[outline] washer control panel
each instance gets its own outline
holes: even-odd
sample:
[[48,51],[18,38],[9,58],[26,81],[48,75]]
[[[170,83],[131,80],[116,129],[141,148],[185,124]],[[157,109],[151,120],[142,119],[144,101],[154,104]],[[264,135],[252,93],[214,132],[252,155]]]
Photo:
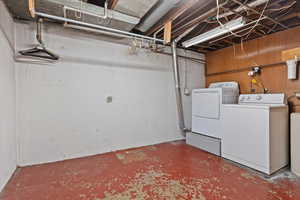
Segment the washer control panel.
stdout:
[[285,94],[242,94],[244,95],[240,95],[239,99],[239,103],[242,104],[285,104]]

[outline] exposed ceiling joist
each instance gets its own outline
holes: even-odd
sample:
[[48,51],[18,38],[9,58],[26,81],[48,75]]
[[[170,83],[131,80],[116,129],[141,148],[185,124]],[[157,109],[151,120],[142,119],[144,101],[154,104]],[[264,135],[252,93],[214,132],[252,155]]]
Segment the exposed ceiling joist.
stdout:
[[[248,26],[247,30],[252,30],[250,35],[247,34],[247,38],[241,39],[244,41],[251,40],[271,33],[280,31],[300,25],[299,11],[300,9],[300,1],[290,0],[270,0],[267,5],[267,9],[262,13],[266,4],[260,4],[257,6],[244,5],[243,0],[229,0],[225,1],[225,5],[220,5],[220,15],[228,13],[232,13],[226,18],[222,18],[221,21],[226,22],[241,16],[246,17],[248,22],[255,22],[262,14],[262,20],[259,20],[258,24],[252,29],[253,26]],[[178,21],[189,17],[186,13],[192,14],[190,11],[185,13],[174,22],[172,33],[173,39],[180,35],[193,25],[198,25],[198,27],[184,38],[186,40],[190,39],[198,35],[203,33],[208,30],[200,30],[204,23],[208,25],[209,30],[219,26],[219,25],[215,18],[217,11],[216,6],[208,16],[208,9],[204,12],[200,12],[194,15],[194,18],[188,18],[191,19],[177,25]],[[201,47],[204,50],[220,49],[222,46],[227,47],[233,45],[232,43],[239,43],[240,38],[232,34],[228,34],[207,43],[203,43]],[[243,29],[236,32],[244,33],[248,33]],[[257,3],[254,1],[246,1],[257,5],[259,1]],[[239,9],[237,13],[237,8],[241,7],[242,6],[246,9]]]
[[[135,17],[141,21],[133,23],[134,25],[130,27],[135,33],[144,33],[144,35],[151,35],[155,33],[154,37],[168,42],[176,39],[179,45],[183,42],[206,32],[220,26],[216,17],[218,9],[216,5],[216,0],[108,0],[110,12],[118,12],[118,14],[124,14],[129,17]],[[200,44],[189,49],[197,50],[201,47],[202,51],[211,51],[230,46],[241,41],[245,41],[255,39],[271,33],[280,31],[300,25],[300,0],[219,0],[219,20],[223,23],[233,20],[239,17],[244,17],[249,25],[244,28],[235,31],[239,36],[232,33],[226,34],[209,41]],[[81,0],[4,0],[14,16],[23,19],[32,19],[29,14],[28,7],[34,7],[34,1],[36,9],[40,8],[43,11],[51,11],[53,15],[61,16],[60,10],[62,6],[71,2],[79,9]],[[84,11],[87,9],[93,9],[92,13],[102,13],[103,7],[105,0],[84,0]],[[123,25],[112,21],[111,26]],[[75,14],[71,11],[67,13],[70,18]],[[90,17],[84,17],[88,22],[92,20]],[[147,21],[150,15],[152,20]],[[248,36],[241,37],[243,33]],[[251,35],[246,33],[251,30]],[[118,17],[115,14],[111,16]],[[53,5],[59,4],[58,7]],[[135,13],[143,13],[141,14],[133,14]],[[127,5],[126,1],[130,2]],[[52,2],[47,4],[46,2]],[[22,13],[27,15],[21,15]]]
[[35,10],[35,1],[33,0],[28,0],[28,5],[30,14],[33,19],[35,16],[34,12]]
[[180,6],[177,7],[168,12],[164,17],[160,20],[146,32],[146,35],[150,35],[157,31],[158,30],[162,27],[168,22],[170,21],[174,21],[176,19],[180,16],[190,8],[194,6],[197,2],[198,4],[198,0],[186,0],[181,3]]
[[[246,4],[241,3],[239,0],[230,0],[240,5],[241,6],[243,6],[255,13],[259,15],[261,14],[261,13],[252,7],[251,7]],[[270,17],[267,15],[263,14],[263,16],[264,16],[268,19],[274,23],[279,25],[286,29],[288,28],[287,26],[275,20],[271,17]]]
[[110,0],[109,3],[108,7],[110,8],[108,9],[114,9],[118,2],[118,0]]
[[194,26],[203,22],[205,22],[206,19],[210,17],[215,16],[217,9],[216,7],[213,7],[205,13],[203,13],[197,16],[193,19],[186,23],[181,25],[177,28],[173,30],[173,37],[176,37],[180,35],[185,32],[185,30],[192,28]]
[[296,17],[299,18],[300,18],[300,12],[296,12],[298,13],[291,13],[282,17],[280,17],[276,20],[281,21],[285,21]]
[[167,45],[168,44],[171,42],[172,38],[172,21],[170,21],[164,25],[164,41]]

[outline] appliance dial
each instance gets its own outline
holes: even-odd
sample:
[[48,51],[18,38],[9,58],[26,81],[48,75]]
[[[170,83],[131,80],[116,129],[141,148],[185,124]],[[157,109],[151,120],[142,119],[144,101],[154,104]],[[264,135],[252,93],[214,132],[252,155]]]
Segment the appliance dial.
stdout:
[[257,100],[259,101],[262,100],[262,96],[257,96],[256,99]]

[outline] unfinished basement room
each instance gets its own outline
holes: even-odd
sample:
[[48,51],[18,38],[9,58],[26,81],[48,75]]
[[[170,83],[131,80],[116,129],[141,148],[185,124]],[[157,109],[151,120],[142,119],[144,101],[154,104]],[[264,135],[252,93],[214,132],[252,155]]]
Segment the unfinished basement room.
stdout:
[[0,200],[300,200],[300,0],[0,0]]

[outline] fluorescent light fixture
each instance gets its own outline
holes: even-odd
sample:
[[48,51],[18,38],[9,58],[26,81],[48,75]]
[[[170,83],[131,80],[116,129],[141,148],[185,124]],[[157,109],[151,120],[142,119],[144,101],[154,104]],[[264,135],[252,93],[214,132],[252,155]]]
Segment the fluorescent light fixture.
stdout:
[[220,26],[202,34],[184,42],[181,44],[186,48],[190,47],[192,46],[215,38],[221,36],[225,34],[243,27],[246,25],[247,25],[245,19],[242,17],[239,18],[231,21],[227,23],[222,26]]

